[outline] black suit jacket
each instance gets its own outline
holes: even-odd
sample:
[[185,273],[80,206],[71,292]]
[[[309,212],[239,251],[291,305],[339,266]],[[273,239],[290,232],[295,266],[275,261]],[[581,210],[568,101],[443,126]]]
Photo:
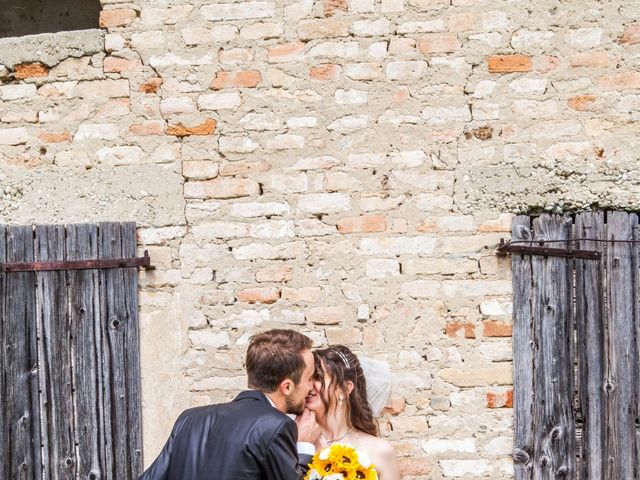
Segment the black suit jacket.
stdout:
[[298,455],[296,446],[297,436],[297,427],[294,421],[271,405],[265,395],[256,391],[246,391],[241,393],[230,403],[193,408],[182,413],[175,423],[171,435],[159,456],[149,468],[140,476],[138,480],[299,480],[304,477],[311,459],[310,455]]

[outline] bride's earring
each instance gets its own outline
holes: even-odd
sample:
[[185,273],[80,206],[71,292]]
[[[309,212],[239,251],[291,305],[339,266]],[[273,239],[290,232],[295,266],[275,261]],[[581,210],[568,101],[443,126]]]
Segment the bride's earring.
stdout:
[[344,398],[345,397],[341,396],[339,398],[339,403],[341,406],[344,402]]

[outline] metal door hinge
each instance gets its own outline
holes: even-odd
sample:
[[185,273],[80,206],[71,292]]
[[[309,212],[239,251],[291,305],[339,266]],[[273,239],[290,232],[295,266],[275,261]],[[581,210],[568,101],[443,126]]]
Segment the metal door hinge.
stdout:
[[545,241],[506,242],[502,238],[496,252],[499,255],[506,255],[507,253],[529,255],[550,256],[599,260],[602,256],[601,252],[589,250],[554,248],[544,247]]
[[15,262],[11,263],[0,263],[0,267],[1,271],[6,273],[13,272],[45,271],[70,270],[101,269],[136,267],[141,267],[145,269],[154,269],[155,267],[151,265],[151,258],[145,249],[143,257],[119,259],[102,259],[80,260],[56,261]]

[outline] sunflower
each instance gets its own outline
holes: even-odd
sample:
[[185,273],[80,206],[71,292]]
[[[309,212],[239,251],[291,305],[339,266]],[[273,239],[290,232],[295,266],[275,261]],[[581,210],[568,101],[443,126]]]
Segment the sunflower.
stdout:
[[358,451],[349,445],[343,444],[334,444],[317,453],[314,456],[310,465],[310,470],[304,480],[377,480],[377,474],[368,456],[363,452]]
[[341,444],[335,444],[330,447],[329,460],[334,463],[343,465],[350,470],[354,469],[354,468],[358,462],[358,456],[355,449],[349,445]]
[[330,466],[331,462],[327,459],[322,459],[317,455],[315,455],[312,460],[310,467],[310,469],[316,470],[318,472],[323,475],[330,471],[331,467]]
[[372,464],[369,468],[363,469],[358,469],[357,475],[358,473],[358,479],[367,480],[378,480],[377,472],[376,471]]

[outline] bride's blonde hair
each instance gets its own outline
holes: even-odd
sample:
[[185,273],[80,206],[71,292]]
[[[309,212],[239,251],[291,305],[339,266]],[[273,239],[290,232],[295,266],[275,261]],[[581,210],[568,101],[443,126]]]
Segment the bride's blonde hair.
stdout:
[[[321,395],[322,402],[325,406],[326,414],[337,407],[337,400],[335,396],[336,389],[340,388],[344,391],[347,398],[347,410],[346,419],[349,426],[359,431],[375,436],[379,436],[379,430],[378,425],[374,418],[367,396],[366,381],[358,358],[349,348],[343,345],[338,345],[313,351],[316,371],[315,376],[322,382],[322,391],[328,391],[328,396]],[[347,381],[352,381],[354,387],[350,395],[347,395]],[[329,385],[324,385],[325,370],[328,374],[330,379]]]

